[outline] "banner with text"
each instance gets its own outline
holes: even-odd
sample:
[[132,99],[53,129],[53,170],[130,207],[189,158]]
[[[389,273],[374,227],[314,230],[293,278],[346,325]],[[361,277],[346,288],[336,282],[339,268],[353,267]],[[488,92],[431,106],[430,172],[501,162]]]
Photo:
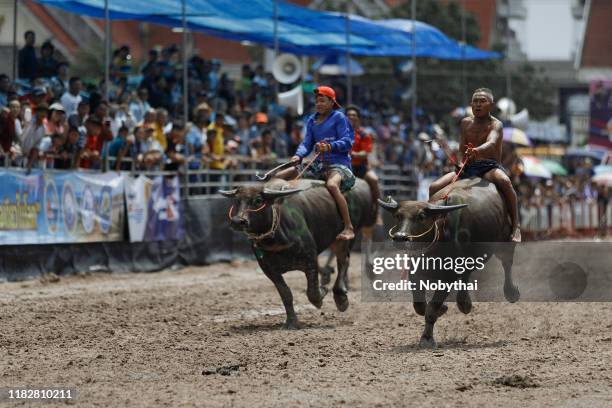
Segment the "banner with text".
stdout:
[[122,240],[124,220],[124,193],[123,176],[116,173],[93,174],[84,172],[50,173],[35,171],[29,174],[18,171],[0,171],[0,177],[3,181],[0,185],[0,245],[113,241]]
[[180,191],[179,180],[177,176],[169,177],[158,176],[151,178],[140,176],[136,178],[132,177],[126,177],[126,196],[130,242],[174,240],[179,240],[183,238],[184,232],[182,216],[180,206]]

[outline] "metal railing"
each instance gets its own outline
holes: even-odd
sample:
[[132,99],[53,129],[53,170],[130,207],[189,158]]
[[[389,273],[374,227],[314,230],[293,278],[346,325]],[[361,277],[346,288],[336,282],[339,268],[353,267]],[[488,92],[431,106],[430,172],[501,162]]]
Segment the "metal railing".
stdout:
[[[182,196],[211,196],[216,195],[218,190],[258,184],[257,174],[262,173],[278,164],[289,160],[282,158],[266,161],[256,160],[242,156],[225,156],[226,161],[233,163],[228,168],[222,169],[211,168],[211,160],[193,160],[179,167],[179,170],[164,170],[164,161],[155,168],[145,169],[139,168],[136,160],[130,157],[125,157],[120,161],[121,172],[135,176],[143,175],[148,176],[179,176]],[[379,179],[380,190],[383,196],[391,195],[395,198],[401,200],[416,199],[418,187],[418,181],[416,169],[410,166],[402,167],[391,164],[386,164],[374,169]],[[37,168],[43,171],[62,172],[75,171],[76,169],[64,170],[54,169],[53,160],[60,157],[53,155],[47,155],[40,159]],[[98,170],[85,170],[89,173],[115,171],[117,167],[117,157],[107,155],[102,162],[102,168]],[[6,169],[19,169],[24,170],[22,166],[14,166],[13,160],[5,160],[5,155],[0,152],[0,159]],[[77,169],[81,171],[86,169]]]

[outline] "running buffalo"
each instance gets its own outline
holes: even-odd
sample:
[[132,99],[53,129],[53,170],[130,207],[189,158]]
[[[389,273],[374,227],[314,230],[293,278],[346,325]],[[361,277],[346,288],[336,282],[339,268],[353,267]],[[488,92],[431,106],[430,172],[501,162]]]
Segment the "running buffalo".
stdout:
[[[333,289],[334,299],[338,310],[345,311],[349,305],[347,295],[347,273],[349,262],[350,250],[354,241],[336,241],[335,238],[344,227],[334,200],[321,181],[303,180],[289,182],[278,179],[273,179],[266,183],[256,186],[241,187],[228,191],[220,191],[224,196],[231,198],[233,203],[229,213],[230,222],[233,229],[246,233],[257,260],[264,273],[275,285],[282,299],[286,312],[286,329],[298,329],[298,321],[293,305],[293,296],[282,275],[286,272],[299,269],[306,274],[308,299],[315,307],[320,308],[327,290],[319,284],[319,271],[317,255],[329,248],[336,254],[338,274]],[[372,226],[375,222],[377,206],[366,182],[357,179],[355,186],[346,194],[350,215],[356,231],[363,227]]]
[[[379,204],[394,215],[395,224],[389,231],[390,238],[395,242],[415,241],[426,247],[427,256],[474,256],[476,246],[482,249],[482,243],[505,242],[510,235],[511,225],[505,202],[498,192],[494,184],[479,178],[463,179],[439,192],[428,201],[405,201],[398,203],[390,197],[385,201],[379,199]],[[425,317],[425,326],[419,345],[423,348],[436,348],[433,331],[436,320],[448,310],[444,303],[448,293],[445,289],[435,291],[430,301],[426,301],[425,292],[416,290],[413,294],[413,305],[416,312]],[[513,283],[511,274],[514,252],[514,244],[509,243],[505,245],[493,245],[493,252],[502,263],[505,275],[504,290],[505,298],[511,302],[517,301],[520,295],[518,289]],[[449,283],[457,281],[469,283],[469,272],[460,275],[453,272],[434,271],[433,276]],[[459,310],[466,314],[471,311],[472,305],[469,293],[465,290],[459,290],[456,297]],[[417,281],[424,276],[417,273],[414,277]],[[438,245],[439,241],[450,244]]]

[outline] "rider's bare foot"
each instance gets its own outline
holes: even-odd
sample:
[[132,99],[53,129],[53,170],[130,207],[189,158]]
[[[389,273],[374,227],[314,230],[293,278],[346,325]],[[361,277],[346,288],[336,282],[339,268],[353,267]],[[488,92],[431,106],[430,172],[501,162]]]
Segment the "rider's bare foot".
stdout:
[[352,226],[349,226],[344,228],[344,229],[341,233],[337,235],[336,239],[339,240],[350,240],[354,239],[355,236],[354,231]]
[[519,228],[517,225],[513,231],[510,237],[510,240],[513,242],[520,243],[522,239],[521,236],[520,226]]

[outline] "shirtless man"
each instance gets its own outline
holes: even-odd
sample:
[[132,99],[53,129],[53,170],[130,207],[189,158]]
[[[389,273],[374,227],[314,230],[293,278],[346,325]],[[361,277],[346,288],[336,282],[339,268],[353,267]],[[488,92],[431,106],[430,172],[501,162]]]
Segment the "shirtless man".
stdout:
[[[468,161],[460,178],[482,177],[494,183],[504,197],[508,206],[512,223],[512,232],[509,238],[514,242],[521,242],[521,235],[518,217],[518,199],[510,180],[501,164],[503,132],[501,122],[490,114],[493,107],[494,98],[491,90],[486,88],[479,88],[473,94],[471,105],[474,117],[465,117],[461,123],[461,131],[460,152],[464,152],[464,155]],[[432,183],[429,190],[430,197],[446,186],[450,184],[456,173],[450,172]]]

